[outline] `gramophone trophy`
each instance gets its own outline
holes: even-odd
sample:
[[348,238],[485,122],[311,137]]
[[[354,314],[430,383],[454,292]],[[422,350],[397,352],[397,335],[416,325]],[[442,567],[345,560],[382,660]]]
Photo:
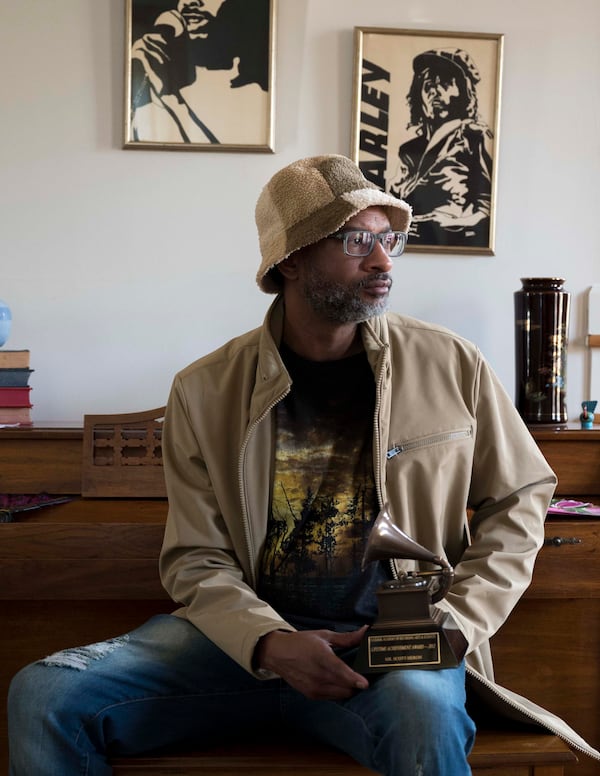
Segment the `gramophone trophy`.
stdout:
[[367,631],[359,647],[353,668],[362,673],[375,673],[408,668],[438,669],[457,666],[463,657],[466,643],[447,613],[431,606],[445,596],[453,580],[454,572],[448,561],[418,544],[394,524],[385,505],[374,523],[362,561],[363,568],[372,561],[390,559],[408,559],[424,561],[439,566],[439,570],[402,573],[399,578],[386,581],[377,589],[378,619]]

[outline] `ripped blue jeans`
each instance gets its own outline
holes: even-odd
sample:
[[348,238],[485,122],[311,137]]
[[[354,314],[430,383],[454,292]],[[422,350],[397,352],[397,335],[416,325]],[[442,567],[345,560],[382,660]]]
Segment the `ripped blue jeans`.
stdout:
[[24,668],[13,680],[9,694],[10,776],[107,776],[112,773],[109,757],[131,755],[186,741],[199,748],[250,736],[275,737],[282,727],[297,730],[329,742],[373,770],[386,776],[464,776],[471,773],[466,760],[474,739],[474,724],[465,710],[465,666],[437,671],[413,670],[390,672],[372,681],[370,688],[343,702],[310,701],[280,680],[257,680],[228,657],[190,623],[172,615],[159,615],[131,633],[105,642],[60,652]]

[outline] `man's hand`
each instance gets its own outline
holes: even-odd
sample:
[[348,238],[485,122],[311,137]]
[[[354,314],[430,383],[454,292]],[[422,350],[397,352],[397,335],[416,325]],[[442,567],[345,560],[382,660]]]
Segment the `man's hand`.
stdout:
[[319,630],[294,632],[274,631],[264,636],[259,640],[255,652],[255,666],[274,672],[290,685],[310,699],[319,700],[338,700],[348,698],[357,691],[368,688],[369,684],[365,678],[351,669],[346,663],[335,654],[334,649],[349,649],[359,645],[367,626],[358,630],[346,633],[338,633],[328,630]]

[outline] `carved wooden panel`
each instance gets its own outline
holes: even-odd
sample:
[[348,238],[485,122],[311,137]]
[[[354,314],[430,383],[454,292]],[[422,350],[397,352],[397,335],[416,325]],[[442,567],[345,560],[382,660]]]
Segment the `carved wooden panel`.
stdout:
[[84,415],[82,478],[82,496],[87,497],[126,497],[139,498],[142,494],[144,498],[167,497],[162,464],[162,425],[165,407],[136,413],[106,415]]

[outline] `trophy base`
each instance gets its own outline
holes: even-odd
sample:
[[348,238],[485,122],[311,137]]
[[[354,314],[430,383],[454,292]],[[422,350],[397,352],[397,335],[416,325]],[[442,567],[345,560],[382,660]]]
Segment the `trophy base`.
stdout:
[[454,627],[448,627],[449,619],[448,615],[440,610],[434,610],[432,617],[421,620],[409,620],[391,623],[377,623],[367,631],[361,642],[353,667],[359,673],[380,673],[404,669],[438,669],[456,667],[460,662],[464,654],[463,637]]

